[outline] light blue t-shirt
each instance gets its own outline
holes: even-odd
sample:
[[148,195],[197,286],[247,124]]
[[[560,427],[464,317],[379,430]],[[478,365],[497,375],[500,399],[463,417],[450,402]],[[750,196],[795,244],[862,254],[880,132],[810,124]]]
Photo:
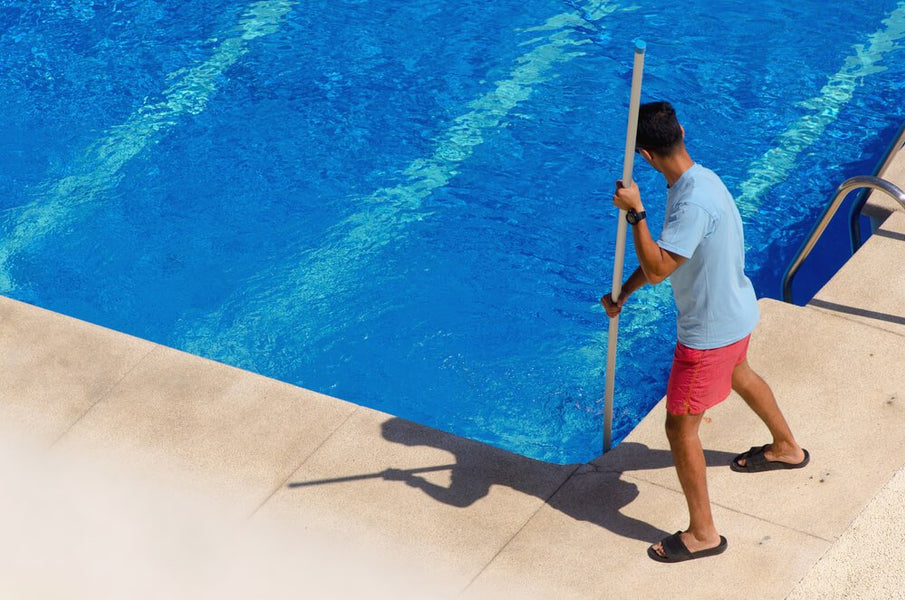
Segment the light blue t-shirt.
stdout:
[[692,348],[709,349],[725,346],[741,340],[751,333],[759,319],[759,311],[753,286],[744,272],[745,249],[741,217],[731,195],[716,173],[695,163],[668,191],[665,220],[658,246],[688,259],[669,276],[678,312],[677,325],[678,341]]

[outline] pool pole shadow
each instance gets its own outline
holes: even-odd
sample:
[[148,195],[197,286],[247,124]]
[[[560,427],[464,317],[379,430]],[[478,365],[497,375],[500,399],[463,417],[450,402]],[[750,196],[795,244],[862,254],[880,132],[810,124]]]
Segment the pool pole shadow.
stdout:
[[[454,462],[407,469],[388,468],[375,472],[341,477],[292,482],[286,487],[300,491],[308,487],[348,483],[366,480],[382,480],[418,489],[430,500],[461,509],[471,507],[490,494],[494,486],[502,486],[539,499],[551,508],[579,521],[591,523],[622,537],[652,543],[671,533],[628,515],[623,510],[639,496],[638,485],[623,477],[623,472],[652,469],[671,469],[673,464],[670,451],[661,449],[651,449],[642,444],[627,442],[589,464],[558,465],[535,460],[394,417],[381,423],[381,434],[385,441],[412,448],[423,447],[442,450],[454,454]],[[708,451],[706,457],[709,466],[727,465],[733,454]],[[434,483],[422,475],[448,471],[448,484]]]

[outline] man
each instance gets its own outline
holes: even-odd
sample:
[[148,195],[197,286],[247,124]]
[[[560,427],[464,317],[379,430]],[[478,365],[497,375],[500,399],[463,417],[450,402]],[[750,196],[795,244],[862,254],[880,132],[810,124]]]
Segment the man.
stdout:
[[718,533],[713,521],[706,483],[706,465],[698,431],[704,412],[726,398],[734,389],[766,425],[772,436],[772,443],[739,455],[730,464],[734,471],[746,472],[805,467],[810,455],[798,445],[768,386],[750,367],[745,359],[750,335],[760,317],[753,286],[744,273],[744,245],[741,219],[733,198],[716,174],[692,161],[684,144],[684,130],[678,122],[674,109],[668,102],[655,102],[640,106],[636,151],[665,178],[668,185],[665,221],[659,241],[654,241],[647,226],[646,216],[637,184],[626,187],[618,181],[613,203],[626,212],[640,266],[626,281],[616,302],[607,294],[601,300],[610,318],[618,314],[630,295],[646,283],[656,284],[670,277],[678,311],[677,328],[678,338],[668,385],[666,431],[677,473],[688,505],[690,520],[687,530],[664,539],[647,550],[652,559],[664,562],[675,562],[719,554],[727,548],[727,540]]

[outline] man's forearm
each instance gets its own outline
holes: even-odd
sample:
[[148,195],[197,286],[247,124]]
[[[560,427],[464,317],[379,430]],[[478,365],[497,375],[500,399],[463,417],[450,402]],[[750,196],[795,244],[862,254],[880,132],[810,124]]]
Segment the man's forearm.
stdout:
[[[635,248],[646,283],[657,284],[664,280],[687,259],[663,250],[652,237],[648,228],[646,219],[642,219],[632,225],[632,234]],[[617,182],[617,189],[614,195],[614,205],[622,210],[632,210],[636,213],[643,213],[644,209],[636,182],[631,182],[628,187],[624,187],[621,182]],[[637,286],[642,287],[643,282]]]
[[668,277],[677,266],[673,260],[664,252],[652,237],[645,220],[632,227],[633,240],[640,266],[644,273],[647,282],[653,284],[659,283]]
[[642,268],[638,267],[626,281],[623,285],[622,296],[627,297],[648,283],[647,278]]

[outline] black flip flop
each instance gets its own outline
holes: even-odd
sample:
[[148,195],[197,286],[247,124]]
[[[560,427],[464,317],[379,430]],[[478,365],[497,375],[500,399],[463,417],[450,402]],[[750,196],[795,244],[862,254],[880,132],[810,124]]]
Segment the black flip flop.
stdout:
[[[731,470],[736,472],[749,473],[777,470],[797,469],[805,467],[809,463],[810,457],[808,451],[804,450],[804,458],[801,462],[794,464],[778,461],[768,461],[765,456],[765,452],[769,444],[759,447],[753,447],[746,452],[735,457],[730,464]],[[739,459],[745,459],[746,464],[743,466],[739,464]]]
[[666,563],[674,563],[717,555],[722,553],[728,548],[728,543],[725,537],[720,536],[720,544],[716,547],[695,552],[691,552],[681,540],[681,531],[674,534],[663,539],[661,543],[666,556],[662,556],[656,552],[652,546],[648,548],[648,555],[655,561]]

